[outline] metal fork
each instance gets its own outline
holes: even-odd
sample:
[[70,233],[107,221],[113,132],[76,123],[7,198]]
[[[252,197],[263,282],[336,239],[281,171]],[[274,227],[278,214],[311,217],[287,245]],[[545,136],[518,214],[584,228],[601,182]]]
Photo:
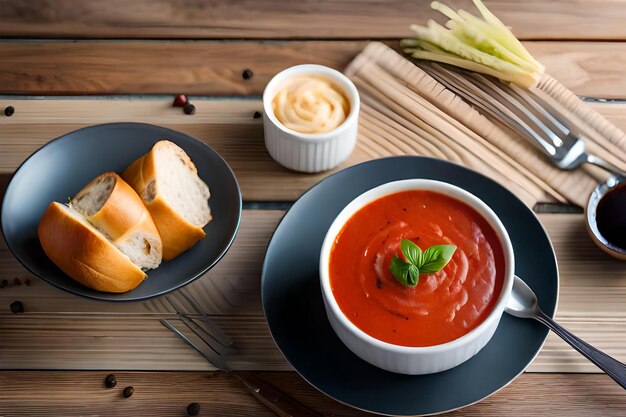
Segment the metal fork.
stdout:
[[234,371],[228,366],[226,359],[227,355],[234,353],[233,340],[219,328],[200,307],[198,303],[189,295],[181,291],[180,293],[202,319],[201,323],[189,315],[181,312],[180,304],[171,296],[164,297],[173,307],[179,320],[190,330],[198,341],[204,342],[204,347],[194,341],[180,330],[171,322],[164,319],[160,320],[161,324],[171,331],[184,342],[199,353],[212,364],[222,371],[238,379],[249,392],[263,404],[280,417],[296,416],[307,417],[321,417],[321,414],[311,410],[253,373],[248,372]]
[[568,117],[537,94],[511,84],[505,83],[492,77],[463,70],[441,64],[418,62],[418,66],[436,80],[463,99],[509,127],[525,138],[530,139],[532,144],[542,151],[555,165],[564,170],[572,170],[584,163],[589,163],[602,168],[614,175],[623,175],[619,168],[599,157],[588,153],[585,146],[582,133]]

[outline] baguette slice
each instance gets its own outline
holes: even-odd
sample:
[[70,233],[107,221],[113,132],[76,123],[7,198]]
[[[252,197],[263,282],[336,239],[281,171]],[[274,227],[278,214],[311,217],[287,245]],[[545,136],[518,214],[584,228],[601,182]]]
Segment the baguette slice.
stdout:
[[162,258],[162,242],[156,227],[150,215],[139,196],[123,179],[113,172],[106,172],[97,177],[80,191],[76,195],[71,201],[71,206],[79,212],[135,264],[142,269],[153,269],[158,267]]
[[136,160],[123,172],[122,176],[135,191],[139,194],[149,211],[160,234],[163,244],[163,259],[168,260],[172,259],[190,248],[206,235],[202,228],[212,219],[208,201],[210,194],[208,186],[199,178],[196,167],[185,152],[171,141],[163,140],[156,143],[150,152]]
[[144,272],[119,250],[101,233],[86,221],[80,213],[73,209],[54,201],[48,207],[41,219],[38,228],[38,235],[45,253],[63,272],[82,284],[95,290],[119,293],[130,291],[138,286],[145,277]]

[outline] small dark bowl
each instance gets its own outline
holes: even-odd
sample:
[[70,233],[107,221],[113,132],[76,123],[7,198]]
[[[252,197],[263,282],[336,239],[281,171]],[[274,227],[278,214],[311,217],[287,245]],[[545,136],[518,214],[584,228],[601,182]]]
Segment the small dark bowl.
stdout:
[[597,209],[600,202],[608,193],[622,187],[626,187],[626,177],[617,175],[619,176],[612,176],[603,183],[597,185],[590,196],[587,206],[585,207],[586,227],[589,235],[594,243],[603,251],[618,260],[626,261],[626,249],[617,246],[610,242],[603,236],[598,227],[597,218]]
[[[139,301],[162,295],[187,285],[212,268],[224,255],[232,244],[239,226],[242,206],[239,186],[233,171],[220,155],[204,143],[185,134],[158,126],[136,123],[116,123],[88,127],[64,135],[50,142],[31,155],[16,171],[7,189],[3,200],[1,218],[3,235],[9,248],[15,256],[29,271],[55,286],[72,293],[94,299],[116,301]],[[96,291],[80,284],[66,275],[50,261],[43,251],[37,235],[37,225],[44,211],[52,201],[65,203],[92,179],[104,171],[120,172],[134,160],[149,151],[156,142],[166,138],[185,150],[197,167],[199,175],[208,185],[211,192],[210,204],[213,220],[203,228],[208,235],[189,250],[173,260],[163,263],[156,269],[148,271],[146,280],[134,290],[121,294],[116,294]]]

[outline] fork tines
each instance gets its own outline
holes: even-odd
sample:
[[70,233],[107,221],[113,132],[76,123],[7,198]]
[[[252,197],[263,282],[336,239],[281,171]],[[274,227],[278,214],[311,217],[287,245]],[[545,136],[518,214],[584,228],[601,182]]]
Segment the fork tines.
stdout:
[[203,319],[199,321],[189,315],[182,312],[184,311],[178,301],[173,296],[166,296],[165,298],[174,309],[179,319],[197,336],[206,344],[218,354],[225,355],[231,352],[230,348],[233,344],[233,340],[215,323],[210,319],[206,313],[192,297],[180,291],[185,299],[191,306],[197,314]]
[[[175,334],[179,338],[185,343],[191,347],[204,357],[206,360],[217,368],[225,372],[230,372],[230,369],[224,357],[213,349],[209,344],[204,344],[207,348],[200,346],[177,328],[170,322],[161,318],[160,323]],[[197,336],[198,334],[194,332]],[[201,340],[205,340],[201,338]]]
[[501,123],[515,131],[523,137],[533,139],[532,143],[554,160],[562,160],[579,140],[578,134],[575,127],[565,114],[554,107],[548,101],[532,91],[526,90],[485,75],[473,73],[441,64],[425,63],[421,62],[417,65],[427,73],[450,90],[472,105],[478,108]]

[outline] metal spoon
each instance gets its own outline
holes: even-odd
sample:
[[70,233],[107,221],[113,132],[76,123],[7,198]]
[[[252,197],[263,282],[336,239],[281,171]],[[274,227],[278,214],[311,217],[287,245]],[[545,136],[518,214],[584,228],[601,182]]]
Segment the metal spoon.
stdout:
[[525,318],[534,318],[548,327],[580,353],[601,369],[621,386],[626,390],[626,365],[588,344],[572,334],[549,317],[539,308],[536,295],[522,279],[516,276],[514,282],[512,292],[507,302],[505,309],[507,313],[516,317]]

